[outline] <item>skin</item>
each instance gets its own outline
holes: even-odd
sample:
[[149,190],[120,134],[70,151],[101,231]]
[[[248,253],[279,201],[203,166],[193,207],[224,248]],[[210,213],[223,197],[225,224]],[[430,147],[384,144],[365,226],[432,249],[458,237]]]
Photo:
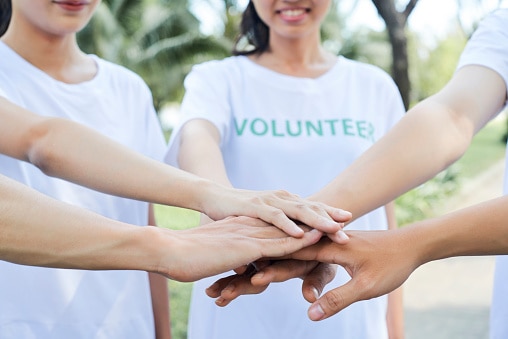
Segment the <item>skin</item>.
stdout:
[[[303,233],[293,220],[297,220],[323,231],[334,233],[342,227],[340,223],[349,219],[349,214],[323,204],[311,202],[284,191],[274,191],[258,192],[234,190],[188,174],[144,157],[87,128],[63,119],[40,117],[0,97],[0,117],[5,123],[0,126],[0,152],[9,156],[32,163],[48,175],[62,178],[107,193],[150,202],[189,208],[203,212],[216,221],[231,215],[245,215],[262,219],[279,227],[294,236],[301,237]],[[14,12],[12,20],[20,24],[11,25],[2,40],[27,60],[56,79],[68,83],[77,83],[92,79],[97,67],[77,46],[74,33],[82,28],[90,18],[99,1],[93,1],[80,12],[61,15],[62,9],[49,2],[32,2],[25,0],[13,1]],[[29,46],[16,36],[36,35],[36,42]],[[48,13],[47,17],[39,16],[44,11]],[[170,195],[166,192],[179,192]],[[147,173],[140,177],[138,173]],[[86,167],[88,172],[81,171]]]
[[[270,29],[269,37],[270,45],[267,52],[249,56],[250,60],[259,65],[279,73],[297,77],[317,78],[331,69],[337,62],[336,56],[328,52],[321,46],[320,27],[330,7],[330,0],[319,0],[306,2],[294,0],[285,1],[263,0],[253,0],[257,13]],[[192,119],[182,127],[180,141],[180,151],[178,157],[180,168],[227,186],[232,186],[228,179],[220,146],[221,142],[219,132],[215,126],[208,121],[200,119]],[[236,271],[242,275],[236,277],[221,279],[220,283],[207,291],[210,296],[216,298],[217,306],[225,306],[238,295],[236,290],[237,280],[239,287],[249,284],[252,270],[242,267]],[[389,302],[387,319],[391,338],[403,338],[402,292],[400,289],[389,296]],[[321,277],[326,271],[325,283],[331,282],[337,268],[312,262],[312,273]],[[347,243],[347,237],[343,231],[328,235],[330,239],[341,244]],[[262,286],[250,287],[244,293],[259,293],[267,288],[267,283]],[[384,203],[388,216],[394,216],[394,205],[388,199]],[[317,193],[311,200],[320,202],[328,198],[328,187],[323,195]],[[394,229],[398,227],[393,217],[389,219],[389,228]],[[287,14],[288,9],[301,12],[295,17]],[[311,285],[306,291],[315,299],[314,289]],[[262,262],[257,268],[264,267]],[[334,202],[336,207],[341,204]],[[309,263],[303,263],[306,268]],[[270,265],[267,269],[274,268]],[[300,276],[297,274],[290,277]]]
[[[234,293],[220,293],[228,282],[219,281],[208,290],[209,296],[225,298],[230,301],[242,294],[259,293],[271,282],[282,281],[295,277],[303,277],[303,295],[312,304],[309,309],[309,317],[313,320],[322,320],[335,314],[351,303],[387,293],[400,286],[417,267],[429,261],[456,256],[473,255],[502,255],[508,253],[508,234],[506,230],[506,215],[508,199],[503,197],[444,216],[416,223],[395,231],[377,232],[347,232],[351,239],[345,247],[324,243],[294,258],[337,263],[347,268],[352,277],[352,281],[343,287],[339,287],[319,297],[323,287],[329,282],[330,271],[315,268],[320,266],[317,261],[282,261],[267,267],[250,279],[236,277]],[[323,190],[314,197],[332,205],[340,205],[351,211],[356,218],[431,178],[457,160],[466,150],[475,134],[502,109],[507,98],[507,85],[498,73],[484,66],[468,65],[458,70],[446,86],[437,93],[412,108],[396,126]]]
[[[76,41],[76,33],[84,27],[89,21],[100,2],[99,0],[75,1],[57,0],[53,1],[41,0],[36,1],[16,0],[12,2],[12,16],[9,28],[1,40],[32,65],[58,81],[69,84],[79,84],[93,79],[98,71],[97,66],[91,58],[81,51]],[[153,303],[154,326],[157,338],[171,338],[169,314],[169,303]],[[166,278],[149,273],[149,283],[152,300],[169,300]],[[154,226],[153,209],[150,204],[150,213],[147,217],[147,224],[151,222]]]
[[[307,203],[298,197],[282,191],[262,192],[235,191],[186,174],[143,157],[82,126],[63,119],[45,118],[27,111],[11,103],[4,98],[0,98],[0,117],[4,122],[0,128],[0,152],[18,159],[30,162],[49,175],[71,180],[77,183],[109,193],[131,198],[191,208],[207,213],[213,218],[220,219],[230,215],[248,215],[261,218],[275,224],[295,236],[304,237],[303,232],[289,217],[310,224],[329,232],[339,230],[341,224],[332,220],[343,221],[350,219],[348,214],[321,204]],[[100,1],[89,1],[79,8],[68,9],[69,5],[57,2],[16,0],[13,4],[12,20],[8,30],[1,40],[34,66],[61,82],[75,84],[90,80],[96,75],[97,69],[93,60],[83,53],[77,45],[75,33],[87,24]],[[157,338],[170,338],[167,284],[164,277],[156,274],[149,274],[152,293]],[[63,233],[50,239],[45,238],[45,250],[57,239],[68,239]],[[121,269],[123,264],[111,257],[111,263]],[[18,261],[10,255],[12,248],[7,260]],[[66,262],[63,267],[72,267],[71,263]],[[160,187],[159,191],[154,193],[153,187]],[[75,257],[77,267],[83,267]],[[149,223],[154,225],[152,213]],[[41,234],[31,232],[36,238]],[[176,191],[182,194],[166,194]],[[38,227],[38,233],[45,229]],[[147,176],[138,176],[145,172]],[[27,38],[32,43],[26,44]]]
[[[333,232],[341,228],[340,222],[350,220],[350,213],[318,203],[309,202],[288,192],[280,191],[272,191],[258,192],[232,189],[190,174],[143,156],[90,129],[69,120],[39,116],[13,104],[0,96],[0,118],[8,123],[0,125],[0,153],[34,164],[47,175],[57,177],[110,194],[145,201],[188,208],[203,212],[215,220],[221,219],[232,215],[244,215],[259,218],[274,224],[295,236],[301,236],[302,232],[289,217],[327,232]],[[138,174],[147,173],[143,177]]]
[[109,219],[97,214],[50,198],[13,180],[0,175],[0,259],[18,264],[58,268],[66,268],[96,270],[139,270],[151,272],[179,281],[189,282],[230,270],[261,258],[286,255],[309,245],[315,244],[323,235],[317,230],[306,232],[302,238],[291,237],[279,229],[256,219],[245,217],[232,217],[195,229],[177,231],[154,227],[140,227]]

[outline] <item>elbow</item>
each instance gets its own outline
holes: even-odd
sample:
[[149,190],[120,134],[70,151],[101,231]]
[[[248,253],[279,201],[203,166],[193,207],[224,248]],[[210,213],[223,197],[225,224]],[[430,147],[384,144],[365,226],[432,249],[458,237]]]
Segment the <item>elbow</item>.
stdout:
[[450,145],[447,158],[446,168],[462,157],[469,147],[472,141],[475,131],[474,124],[461,113],[450,109],[447,114],[449,122],[447,125],[448,135],[444,141]]
[[56,151],[56,141],[54,137],[54,130],[58,125],[59,119],[55,118],[50,119],[46,119],[32,126],[27,133],[25,140],[27,141],[26,160],[41,170],[45,175],[52,175],[54,167],[58,164],[58,157]]

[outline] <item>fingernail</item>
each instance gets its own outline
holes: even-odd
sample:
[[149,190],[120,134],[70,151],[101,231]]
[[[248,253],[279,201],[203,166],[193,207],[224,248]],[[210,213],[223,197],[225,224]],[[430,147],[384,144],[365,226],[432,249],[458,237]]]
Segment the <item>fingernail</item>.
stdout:
[[318,321],[322,319],[323,318],[325,314],[319,303],[314,303],[309,309],[308,314],[309,318],[314,321]]
[[343,240],[349,240],[349,237],[344,231],[340,230],[336,233],[339,238]]
[[262,279],[264,276],[264,272],[262,271],[260,271],[258,272],[251,277],[251,281],[253,279]]
[[313,286],[312,291],[316,300],[319,298],[319,292],[317,288],[315,286],[314,288]]
[[348,217],[348,218],[352,217],[352,213],[348,211],[340,209],[338,209],[338,215],[341,217]]

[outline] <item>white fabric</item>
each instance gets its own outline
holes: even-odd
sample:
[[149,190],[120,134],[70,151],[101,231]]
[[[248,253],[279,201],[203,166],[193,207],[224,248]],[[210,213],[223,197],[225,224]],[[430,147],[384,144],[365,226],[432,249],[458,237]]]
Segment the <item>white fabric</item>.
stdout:
[[[185,81],[186,94],[182,104],[182,124],[190,119],[199,118],[207,119],[216,125],[221,135],[221,145],[229,179],[235,187],[250,189],[284,189],[302,196],[307,196],[319,190],[383,135],[401,116],[404,111],[398,91],[391,78],[384,72],[372,66],[340,58],[332,69],[317,79],[299,78],[283,75],[257,65],[245,57],[233,57],[220,61],[214,61],[195,66]],[[308,303],[301,296],[301,281],[297,279],[272,286],[261,295],[240,297],[225,308],[218,308],[205,294],[203,290],[218,278],[214,277],[197,282],[193,291],[189,324],[189,339],[263,338],[268,339],[325,338],[378,339],[387,338],[385,297],[358,303],[328,320],[319,323],[311,322],[307,316]],[[385,229],[387,225],[383,207],[351,224],[348,228],[365,229]],[[166,159],[170,164],[177,165],[180,125],[173,132]],[[342,269],[330,286],[336,287],[350,278]]]
[[[29,267],[0,261],[0,338],[103,338],[134,339],[154,337],[153,315],[147,273],[136,271],[97,271],[65,270]],[[0,90],[9,100],[38,114],[71,119],[88,126],[131,148],[161,161],[166,147],[153,106],[150,92],[144,82],[136,75],[121,67],[92,56],[98,66],[98,73],[92,80],[78,84],[67,84],[57,81],[24,60],[7,46],[0,42]],[[93,211],[111,218],[138,225],[147,225],[149,204],[111,196],[97,192],[57,179],[46,176],[34,166],[0,155],[0,172],[52,197]]]
[[[480,24],[468,43],[462,55],[459,63],[459,67],[469,64],[478,64],[492,69],[500,74],[503,78],[508,86],[508,9],[502,9],[496,11],[485,18]],[[490,337],[493,339],[504,339],[508,338],[508,256],[498,256],[496,260],[496,266],[494,280],[494,286],[490,318]],[[508,167],[506,167],[504,189],[505,195],[508,191]],[[506,159],[508,166],[508,156]]]

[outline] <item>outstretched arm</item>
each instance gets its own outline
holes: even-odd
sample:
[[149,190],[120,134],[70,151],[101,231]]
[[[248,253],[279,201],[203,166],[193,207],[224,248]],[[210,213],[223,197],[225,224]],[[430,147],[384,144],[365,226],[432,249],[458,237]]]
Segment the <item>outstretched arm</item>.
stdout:
[[347,245],[338,245],[325,240],[294,255],[295,258],[306,260],[315,260],[343,265],[352,277],[348,283],[325,294],[311,305],[308,316],[314,320],[324,319],[338,312],[356,301],[370,299],[387,293],[399,287],[417,267],[431,261],[456,256],[481,255],[501,255],[508,254],[508,235],[506,221],[508,217],[508,197],[505,196],[437,218],[429,219],[392,231],[349,231],[350,241]]
[[[500,75],[488,68],[480,66],[466,66],[461,68],[441,91],[418,104],[407,113],[391,130],[334,180],[311,198],[333,206],[339,206],[352,212],[354,219],[394,199],[399,195],[429,179],[458,159],[468,147],[474,134],[501,110],[506,100],[506,84]],[[266,283],[283,281],[295,277],[304,277],[303,293],[307,300],[314,301],[323,287],[322,281],[330,281],[330,270],[313,270],[317,266],[307,262],[299,265],[291,261],[286,264],[279,262],[263,269],[263,274],[254,275],[251,281],[237,278],[234,293],[221,293],[221,289],[228,285],[222,282],[214,286],[210,295],[214,297],[221,296],[219,300],[223,305],[242,294],[258,293],[266,288]]]
[[337,229],[341,226],[332,220],[341,221],[348,220],[349,216],[344,217],[340,210],[320,204],[312,203],[286,192],[278,191],[257,192],[233,189],[185,172],[143,156],[82,125],[63,119],[38,116],[0,97],[0,153],[34,164],[47,174],[77,183],[102,192],[144,201],[188,208],[203,212],[215,220],[234,215],[243,215],[260,218],[281,228],[295,236],[303,236],[302,232],[291,219],[298,220],[316,228]]
[[478,131],[501,110],[506,100],[506,84],[500,75],[493,70],[480,66],[466,66],[461,68],[441,91],[418,104],[413,108],[382,138],[332,182],[314,196],[314,199],[351,211],[355,218],[383,205],[409,190],[427,181],[461,157],[469,145],[474,135]]
[[59,202],[5,177],[0,176],[0,259],[19,264],[64,268],[103,270],[119,269],[130,270],[143,270],[162,274],[173,279],[183,281],[192,281],[223,272],[249,263],[263,257],[286,255],[318,241],[323,234],[315,230],[305,232],[304,236],[298,239],[289,236],[274,226],[270,226],[260,220],[244,217],[230,218],[191,230],[175,231],[153,227],[139,227],[112,220],[83,209]]

